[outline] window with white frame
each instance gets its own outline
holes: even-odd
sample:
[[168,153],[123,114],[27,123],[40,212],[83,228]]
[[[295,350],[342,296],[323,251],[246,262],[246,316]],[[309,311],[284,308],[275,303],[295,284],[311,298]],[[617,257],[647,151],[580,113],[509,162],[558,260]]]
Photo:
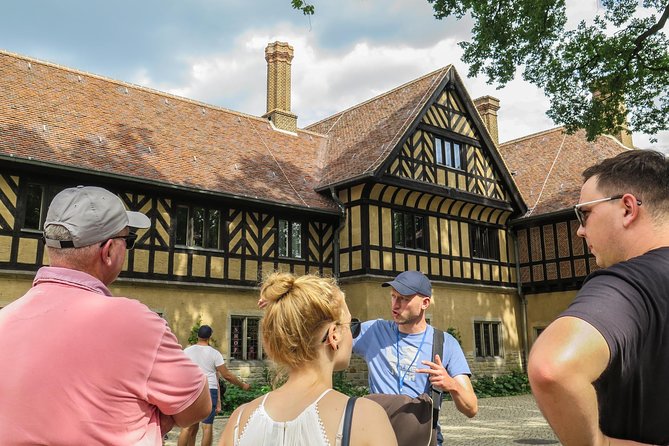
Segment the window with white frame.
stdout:
[[499,357],[502,355],[501,348],[501,323],[498,321],[475,321],[474,324],[475,348],[476,357],[481,358]]
[[435,162],[440,165],[442,165],[456,169],[463,170],[463,147],[460,143],[448,140],[435,135],[434,140]]
[[223,243],[221,218],[221,211],[217,209],[209,209],[202,207],[181,205],[177,207],[176,215],[175,238],[175,245],[180,246],[205,248],[210,249],[223,249]]
[[302,242],[302,223],[298,222],[279,219],[278,224],[278,253],[280,257],[301,258],[303,257]]
[[262,358],[259,327],[260,325],[260,317],[246,316],[231,316],[231,323],[230,346],[229,350],[231,358],[241,360],[257,360]]

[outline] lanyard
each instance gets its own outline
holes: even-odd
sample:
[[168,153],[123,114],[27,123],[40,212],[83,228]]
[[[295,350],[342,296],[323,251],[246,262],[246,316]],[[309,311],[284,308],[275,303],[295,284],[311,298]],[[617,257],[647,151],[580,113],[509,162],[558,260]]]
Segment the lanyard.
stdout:
[[406,370],[403,375],[400,371],[400,362],[399,343],[400,339],[399,330],[396,325],[396,346],[397,362],[398,384],[398,394],[401,394],[403,386],[404,380],[409,371],[420,354],[422,350],[423,344],[426,336],[427,330],[427,326],[424,332],[416,354]]

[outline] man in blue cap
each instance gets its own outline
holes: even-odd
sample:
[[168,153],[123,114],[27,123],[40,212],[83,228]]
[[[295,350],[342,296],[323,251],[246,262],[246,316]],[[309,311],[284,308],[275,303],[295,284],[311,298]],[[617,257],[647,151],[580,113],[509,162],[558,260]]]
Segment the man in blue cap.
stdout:
[[[370,393],[401,394],[416,397],[423,393],[428,393],[430,385],[438,391],[450,393],[458,410],[470,418],[476,415],[478,410],[477,399],[470,380],[471,373],[463,352],[457,340],[448,333],[444,333],[443,351],[432,358],[434,328],[426,322],[425,314],[432,302],[432,287],[429,279],[420,271],[405,271],[391,281],[383,283],[383,287],[391,287],[392,322],[380,319],[364,322],[359,336],[354,340],[353,351],[364,358],[368,366]],[[438,445],[442,444],[443,440],[439,428],[438,433]]]

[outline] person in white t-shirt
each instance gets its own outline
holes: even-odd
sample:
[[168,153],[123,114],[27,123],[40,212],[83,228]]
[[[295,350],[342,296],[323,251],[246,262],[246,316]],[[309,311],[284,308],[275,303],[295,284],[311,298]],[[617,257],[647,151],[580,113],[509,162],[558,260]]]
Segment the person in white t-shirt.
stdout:
[[[219,396],[218,372],[226,380],[244,390],[250,390],[250,384],[244,383],[225,366],[222,354],[217,350],[209,345],[209,341],[213,333],[212,328],[208,325],[202,325],[198,331],[198,339],[197,343],[188,347],[184,350],[185,354],[195,363],[199,366],[207,378],[211,395],[212,405],[212,410],[208,418],[202,421],[203,425],[203,435],[201,441],[201,446],[211,446],[213,439],[213,423],[215,415],[221,410],[221,402]],[[197,433],[199,429],[199,423],[197,423],[181,430],[178,440],[178,446],[194,446]]]

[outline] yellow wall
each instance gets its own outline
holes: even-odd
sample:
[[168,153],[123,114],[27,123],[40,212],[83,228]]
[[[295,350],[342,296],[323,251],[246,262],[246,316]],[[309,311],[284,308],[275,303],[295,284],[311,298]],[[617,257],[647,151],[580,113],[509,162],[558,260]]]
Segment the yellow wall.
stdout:
[[550,293],[534,294],[526,296],[527,303],[528,333],[528,339],[531,346],[536,338],[536,328],[544,328],[548,325],[563,311],[564,311],[573,300],[576,295],[577,291],[566,291]]

